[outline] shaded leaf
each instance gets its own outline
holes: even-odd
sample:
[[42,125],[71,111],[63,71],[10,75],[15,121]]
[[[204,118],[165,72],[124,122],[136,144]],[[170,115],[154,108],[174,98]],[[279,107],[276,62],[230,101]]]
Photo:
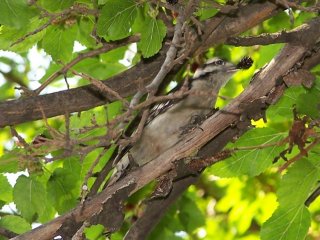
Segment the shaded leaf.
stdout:
[[82,44],[89,48],[89,47],[94,48],[96,45],[95,39],[91,36],[94,26],[94,22],[91,18],[85,17],[84,17],[80,19],[79,24],[79,35],[77,40]]
[[73,48],[74,42],[76,38],[78,32],[78,28],[76,26],[68,27],[70,28],[65,28],[61,26],[53,26],[48,28],[42,42],[42,46],[47,53],[50,54],[53,59],[57,61],[61,61],[66,62],[70,60],[72,55]]
[[[289,168],[287,173],[284,175],[279,188],[277,192],[278,200],[280,205],[289,206],[294,205],[298,206],[304,203],[311,191],[319,176],[319,170],[320,164],[315,165],[305,158],[303,158],[297,162],[291,167]],[[291,190],[294,189],[294,191]]]
[[44,186],[39,182],[33,178],[22,175],[18,178],[13,191],[13,196],[14,202],[24,218],[30,222],[35,220],[36,217],[44,211],[46,203],[46,192]]
[[61,214],[74,207],[78,203],[78,199],[80,192],[80,180],[78,174],[63,168],[57,168],[53,173],[50,178],[47,184],[48,194],[48,199],[52,204],[59,214]]
[[41,5],[46,9],[52,11],[61,10],[69,7],[73,5],[74,0],[41,0]]
[[300,94],[297,100],[297,104],[296,105],[298,113],[304,114],[310,116],[310,117],[315,119],[320,117],[320,91],[316,88],[312,88],[311,90],[304,94]]
[[306,91],[303,87],[299,86],[297,87],[290,87],[288,90],[287,88],[284,94],[276,104],[269,107],[266,113],[267,114],[267,118],[272,119],[272,121],[287,121],[289,116],[290,118],[293,114],[293,108],[296,103],[297,100],[300,95],[305,93]]
[[179,203],[179,219],[182,224],[187,232],[192,232],[197,228],[204,226],[205,222],[205,217],[196,204],[196,203],[189,198],[184,196]]

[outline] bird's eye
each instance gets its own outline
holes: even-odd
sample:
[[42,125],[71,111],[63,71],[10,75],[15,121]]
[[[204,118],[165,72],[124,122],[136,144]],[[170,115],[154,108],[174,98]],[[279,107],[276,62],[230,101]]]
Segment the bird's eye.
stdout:
[[225,62],[224,61],[220,59],[221,60],[217,60],[216,63],[215,61],[216,65],[224,65]]

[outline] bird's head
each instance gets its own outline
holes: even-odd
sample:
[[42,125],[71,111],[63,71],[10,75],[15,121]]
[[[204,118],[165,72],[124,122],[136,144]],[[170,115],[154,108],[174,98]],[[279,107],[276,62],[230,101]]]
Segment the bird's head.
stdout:
[[193,79],[196,80],[206,80],[212,83],[218,84],[221,87],[225,85],[234,73],[241,69],[246,69],[250,68],[253,62],[251,58],[249,57],[245,57],[236,65],[216,57],[215,58],[209,59],[203,66],[199,68],[195,71]]

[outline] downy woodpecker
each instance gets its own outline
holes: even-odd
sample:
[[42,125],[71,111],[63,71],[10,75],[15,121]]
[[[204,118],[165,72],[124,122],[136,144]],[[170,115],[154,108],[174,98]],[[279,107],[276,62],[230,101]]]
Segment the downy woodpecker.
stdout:
[[154,118],[147,123],[143,130],[141,137],[134,145],[119,161],[115,166],[116,172],[111,178],[109,185],[118,180],[132,159],[136,165],[141,166],[153,160],[163,152],[167,150],[178,142],[181,135],[182,128],[188,125],[194,116],[203,116],[209,113],[214,107],[220,89],[225,85],[235,72],[241,69],[248,69],[252,64],[252,58],[244,57],[236,66],[219,58],[214,58],[207,61],[203,67],[197,69],[191,82],[190,90],[198,91],[201,94],[191,94],[182,99],[170,101],[156,105],[151,111],[150,115]]

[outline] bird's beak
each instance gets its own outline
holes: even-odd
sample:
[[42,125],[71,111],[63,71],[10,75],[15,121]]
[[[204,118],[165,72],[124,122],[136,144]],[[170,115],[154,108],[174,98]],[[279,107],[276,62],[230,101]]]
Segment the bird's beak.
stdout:
[[237,72],[239,70],[236,66],[232,65],[233,66],[228,67],[226,71],[226,72],[230,73]]
[[248,69],[252,66],[253,62],[253,60],[249,57],[245,56],[245,58],[244,56],[236,66],[237,69]]

